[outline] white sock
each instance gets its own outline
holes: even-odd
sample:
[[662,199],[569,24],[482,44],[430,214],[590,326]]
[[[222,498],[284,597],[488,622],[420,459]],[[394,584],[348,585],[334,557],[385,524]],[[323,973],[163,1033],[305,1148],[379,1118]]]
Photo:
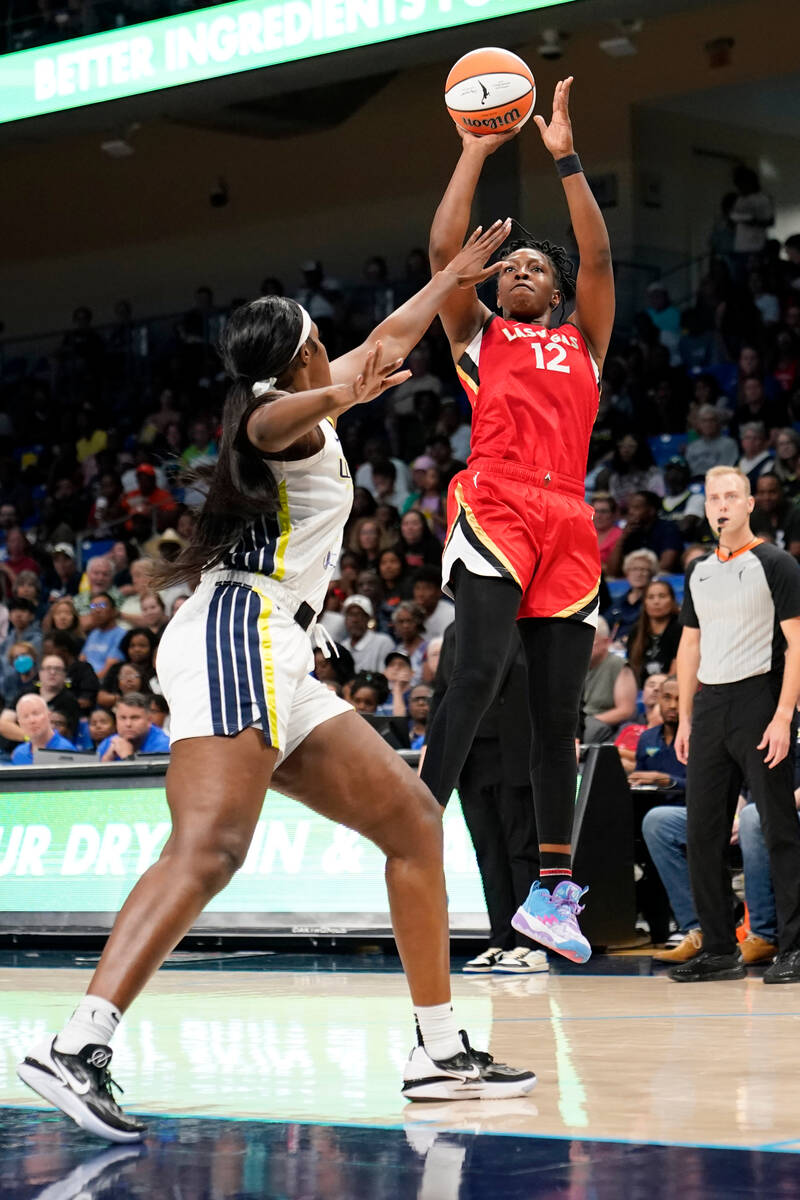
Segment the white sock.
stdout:
[[419,1006],[415,1008],[415,1015],[418,1022],[424,1047],[431,1058],[435,1060],[447,1059],[464,1050],[450,1002],[432,1006]]
[[88,1044],[108,1045],[121,1019],[121,1014],[115,1006],[103,998],[89,994],[83,998],[62,1030],[56,1037],[55,1046],[61,1053],[76,1054]]

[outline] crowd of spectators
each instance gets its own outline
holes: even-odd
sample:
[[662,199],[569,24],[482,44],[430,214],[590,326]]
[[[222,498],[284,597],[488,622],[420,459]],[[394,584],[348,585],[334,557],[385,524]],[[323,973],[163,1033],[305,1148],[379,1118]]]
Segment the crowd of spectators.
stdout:
[[0,53],[12,52],[88,35],[141,22],[181,13],[205,6],[206,0],[11,0],[5,10],[0,26]]

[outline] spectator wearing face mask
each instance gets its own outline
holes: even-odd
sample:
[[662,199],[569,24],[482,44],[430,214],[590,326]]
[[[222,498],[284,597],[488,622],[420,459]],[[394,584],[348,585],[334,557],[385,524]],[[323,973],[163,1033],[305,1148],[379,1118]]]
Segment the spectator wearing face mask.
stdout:
[[2,688],[4,705],[8,709],[13,707],[27,685],[35,684],[38,671],[38,650],[32,643],[24,640],[17,640],[11,644],[2,663]]

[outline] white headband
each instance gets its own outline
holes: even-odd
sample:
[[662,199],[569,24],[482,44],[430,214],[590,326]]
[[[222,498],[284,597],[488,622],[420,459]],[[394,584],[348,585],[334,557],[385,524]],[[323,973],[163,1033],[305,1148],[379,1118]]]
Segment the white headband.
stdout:
[[[312,319],[303,306],[298,304],[302,317],[302,322],[300,336],[296,347],[289,358],[289,363],[294,359],[309,337],[311,329]],[[269,391],[274,387],[277,377],[271,377],[255,382],[252,386],[252,393],[257,398]]]

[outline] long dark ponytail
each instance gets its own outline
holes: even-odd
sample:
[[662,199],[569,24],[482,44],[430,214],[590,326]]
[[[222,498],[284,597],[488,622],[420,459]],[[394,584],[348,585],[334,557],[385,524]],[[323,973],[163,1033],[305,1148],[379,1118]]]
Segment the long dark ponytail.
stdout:
[[277,380],[290,373],[302,328],[302,316],[299,304],[284,297],[270,296],[242,305],[232,313],[219,339],[219,353],[231,382],[223,409],[218,461],[198,467],[187,478],[207,493],[189,542],[174,563],[159,565],[157,581],[160,587],[184,581],[194,584],[200,571],[220,564],[243,534],[249,521],[256,516],[275,512],[278,507],[278,490],[272,471],[247,438],[245,417],[257,401],[252,389],[255,382],[274,376]]

